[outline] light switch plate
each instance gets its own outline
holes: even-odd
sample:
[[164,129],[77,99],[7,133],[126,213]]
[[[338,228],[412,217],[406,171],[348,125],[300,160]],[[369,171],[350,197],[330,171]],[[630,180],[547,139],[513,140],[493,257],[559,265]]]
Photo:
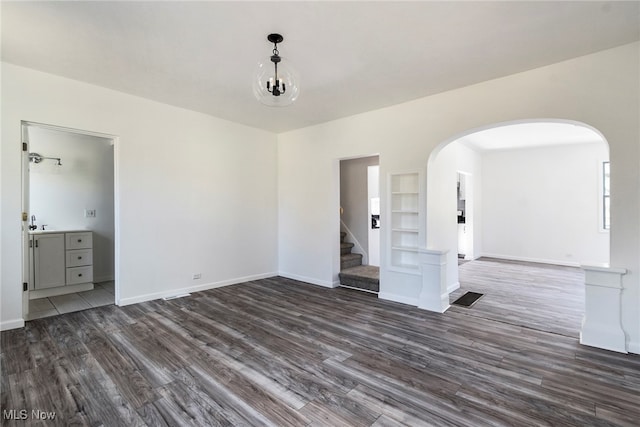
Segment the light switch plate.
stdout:
[[85,208],[84,213],[85,218],[95,218],[96,216],[96,210],[94,209],[86,209]]

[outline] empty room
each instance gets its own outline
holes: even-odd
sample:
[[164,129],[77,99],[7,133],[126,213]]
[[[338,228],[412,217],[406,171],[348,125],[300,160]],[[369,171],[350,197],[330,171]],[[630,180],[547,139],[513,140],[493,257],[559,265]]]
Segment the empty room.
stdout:
[[168,425],[323,426],[638,425],[640,410],[640,1],[459,2],[453,1],[227,1],[1,1],[0,282],[0,405],[3,425]]

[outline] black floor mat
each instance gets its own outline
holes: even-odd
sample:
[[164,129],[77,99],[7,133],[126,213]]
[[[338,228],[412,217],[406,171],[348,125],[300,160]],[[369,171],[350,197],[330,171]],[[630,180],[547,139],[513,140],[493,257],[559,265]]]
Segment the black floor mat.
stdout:
[[466,293],[453,302],[452,304],[458,305],[466,307],[470,307],[481,298],[484,294],[473,292],[466,292]]

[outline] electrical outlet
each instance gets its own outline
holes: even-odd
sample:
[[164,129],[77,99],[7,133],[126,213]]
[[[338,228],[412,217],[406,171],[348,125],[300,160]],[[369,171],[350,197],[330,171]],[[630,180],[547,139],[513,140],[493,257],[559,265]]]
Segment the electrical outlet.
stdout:
[[85,208],[84,213],[85,218],[95,218],[96,216],[96,210],[94,209],[86,209]]
[[195,273],[192,275],[192,279],[194,280],[201,279],[201,273]]

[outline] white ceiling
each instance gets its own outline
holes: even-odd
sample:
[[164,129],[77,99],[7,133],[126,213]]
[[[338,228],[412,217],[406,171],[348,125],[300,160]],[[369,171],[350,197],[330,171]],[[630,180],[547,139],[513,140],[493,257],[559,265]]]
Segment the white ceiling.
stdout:
[[[463,2],[327,2],[163,2],[2,2],[2,60],[8,62],[79,80],[272,131],[280,132],[320,123],[565,60],[640,39],[640,2],[572,2],[535,1]],[[294,105],[283,108],[265,107],[252,97],[251,78],[258,61],[270,55],[272,47],[265,39],[270,32],[280,32],[286,37],[279,50],[297,68],[301,78],[301,95]]]
[[606,142],[599,133],[589,128],[568,123],[552,122],[537,122],[535,123],[524,123],[501,126],[479,131],[468,135],[457,140],[467,146],[481,152],[486,151],[564,145],[570,144],[603,143]]

